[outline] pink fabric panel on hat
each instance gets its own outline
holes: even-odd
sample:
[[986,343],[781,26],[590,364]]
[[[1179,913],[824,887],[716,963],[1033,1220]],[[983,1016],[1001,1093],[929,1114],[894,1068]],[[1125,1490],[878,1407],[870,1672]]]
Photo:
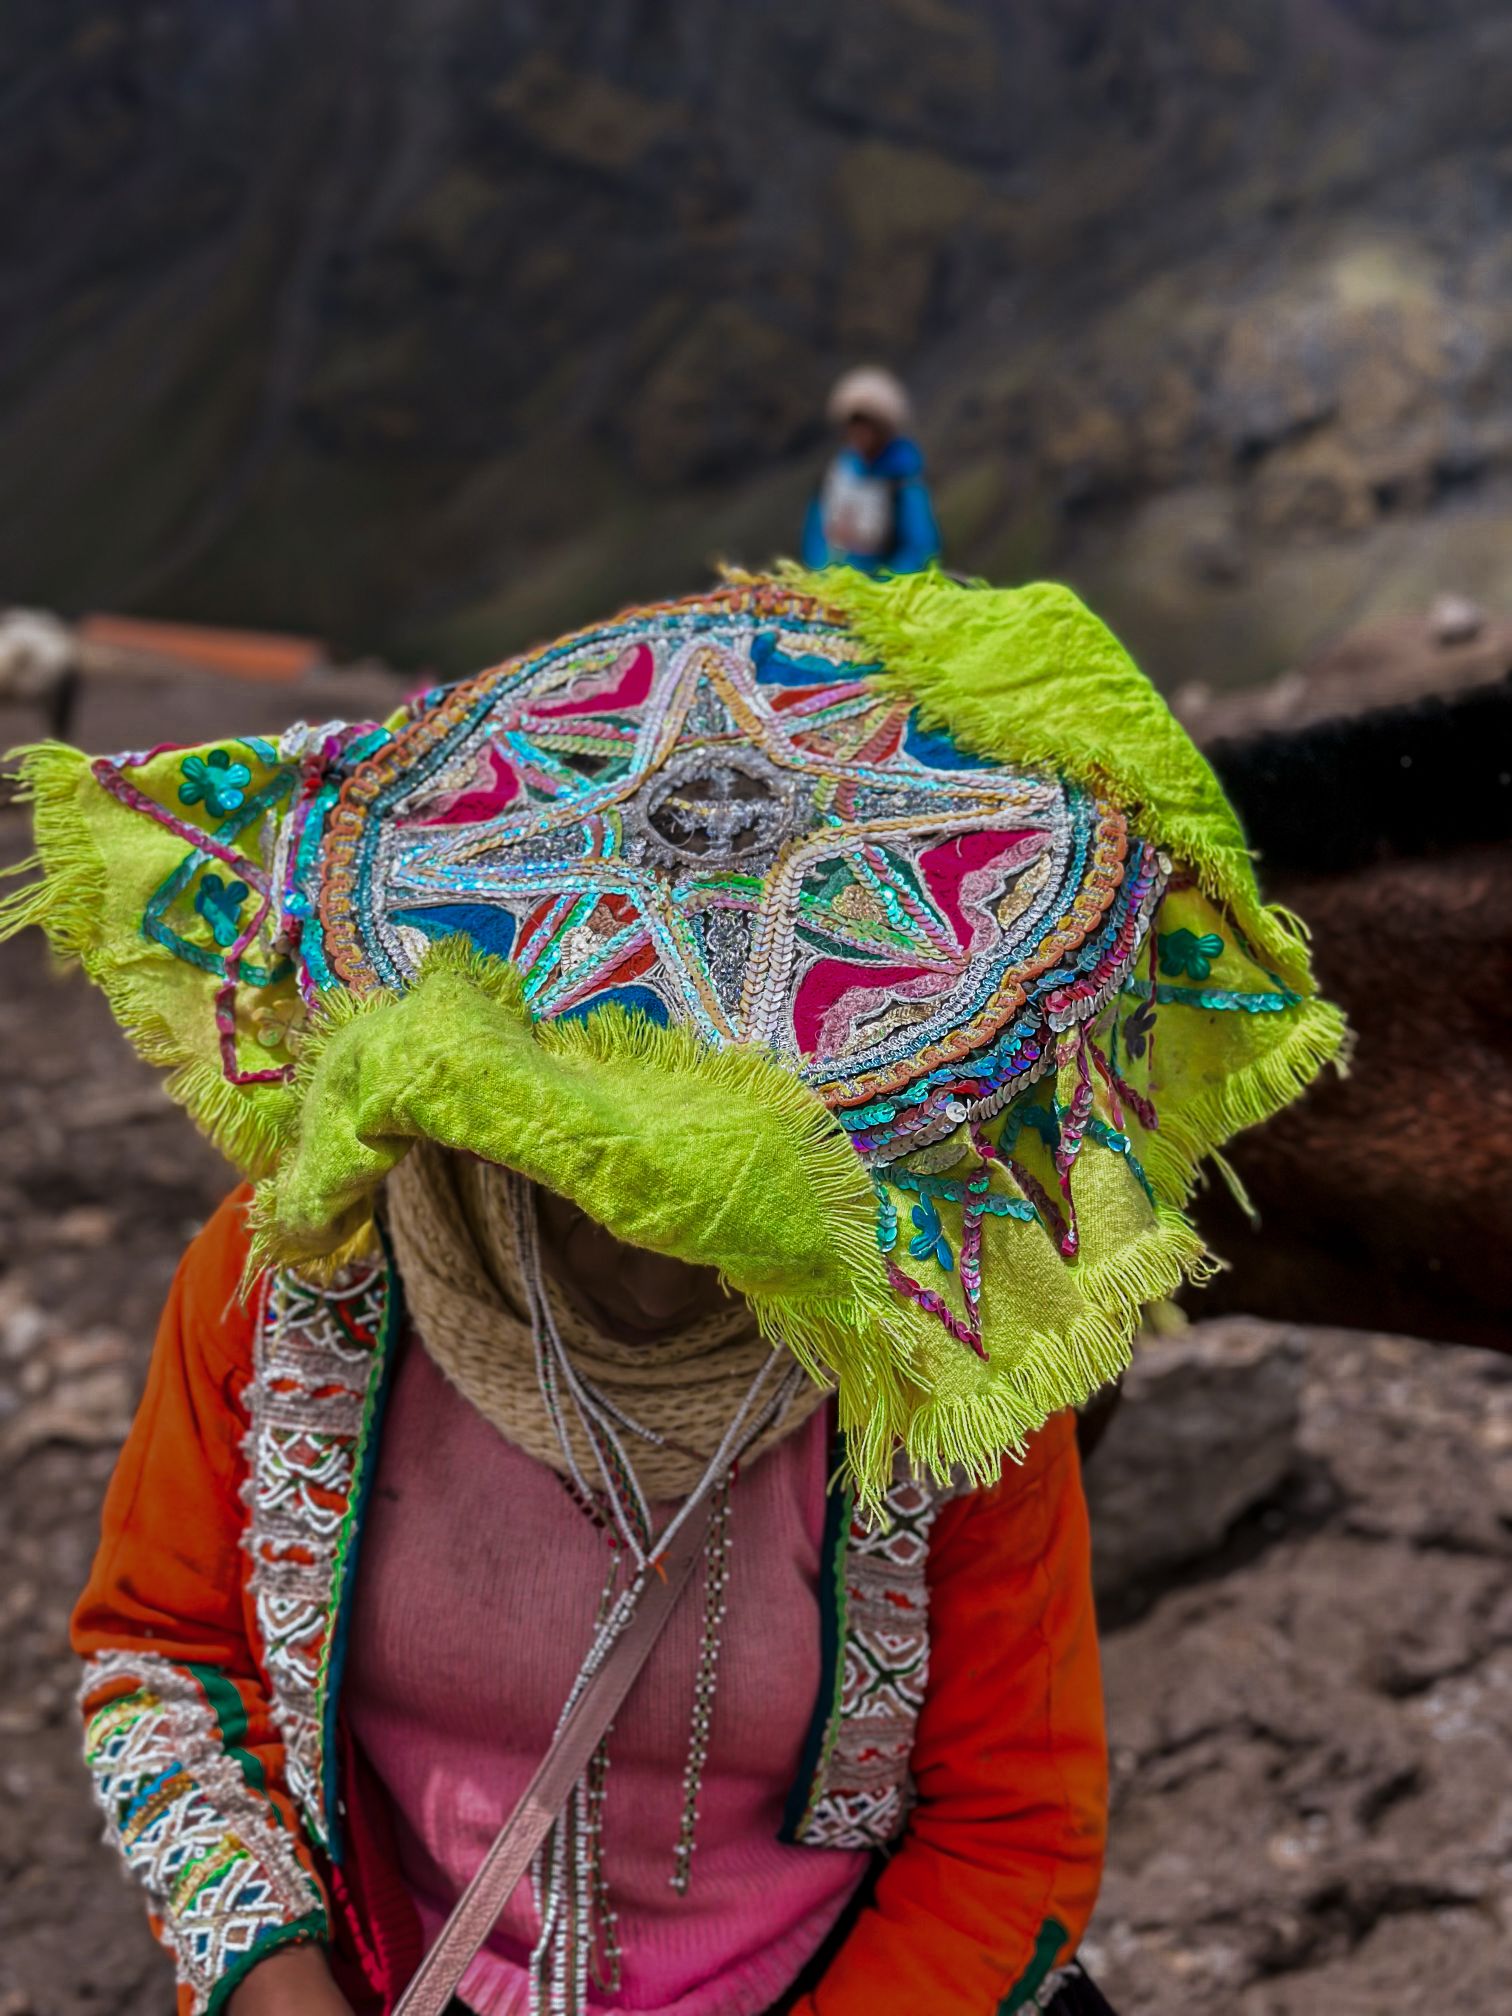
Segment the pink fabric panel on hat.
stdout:
[[531,713],[544,719],[562,718],[642,705],[650,695],[655,667],[655,656],[647,644],[639,643],[623,651],[605,676],[576,682],[571,699],[531,705]]
[[987,830],[963,833],[919,855],[919,868],[930,894],[954,930],[963,953],[970,951],[977,937],[993,930],[991,919],[981,915],[969,920],[966,906],[974,909],[1000,885],[1002,857],[1023,853],[1026,859],[1038,852],[1044,837],[1035,832]]
[[1017,830],[982,830],[962,833],[920,854],[918,866],[929,893],[953,932],[961,963],[937,968],[819,959],[806,971],[796,990],[793,1009],[794,1036],[801,1055],[822,1058],[845,1053],[859,1019],[897,1001],[927,1001],[952,989],[978,938],[989,937],[996,926],[982,907],[1000,888],[1006,868],[1032,860],[1044,842],[1041,834]]
[[476,765],[463,788],[438,793],[434,798],[423,801],[415,817],[402,820],[404,824],[445,825],[483,822],[500,814],[517,799],[520,787],[518,773],[498,748],[488,747],[482,753],[482,761]]

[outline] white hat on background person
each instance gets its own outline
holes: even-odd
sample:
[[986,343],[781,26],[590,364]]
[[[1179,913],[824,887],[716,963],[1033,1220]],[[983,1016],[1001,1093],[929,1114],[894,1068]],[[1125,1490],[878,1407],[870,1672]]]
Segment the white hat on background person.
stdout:
[[903,433],[911,423],[912,411],[907,392],[897,377],[881,366],[864,366],[845,372],[835,384],[827,401],[827,414],[832,425],[841,426],[850,419],[859,417],[872,420],[893,435]]

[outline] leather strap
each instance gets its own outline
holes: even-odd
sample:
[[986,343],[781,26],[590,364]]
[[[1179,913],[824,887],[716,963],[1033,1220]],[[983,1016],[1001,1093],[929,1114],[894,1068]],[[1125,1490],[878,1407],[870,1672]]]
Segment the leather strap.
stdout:
[[637,1677],[687,1584],[705,1544],[712,1512],[712,1492],[679,1530],[669,1550],[643,1586],[631,1616],[565,1720],[552,1745],[396,2007],[395,2016],[443,2016],[457,1986],[520,1881]]

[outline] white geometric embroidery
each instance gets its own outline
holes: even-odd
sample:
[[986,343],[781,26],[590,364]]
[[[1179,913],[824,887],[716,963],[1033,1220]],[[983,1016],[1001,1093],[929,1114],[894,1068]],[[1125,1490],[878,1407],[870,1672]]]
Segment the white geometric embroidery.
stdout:
[[112,1652],[88,1661],[80,1695],[92,1699],[106,1682],[126,1678],[133,1691],[98,1708],[86,1722],[85,1752],[110,1839],[143,1885],[182,1982],[192,1988],[194,2016],[201,2016],[225,1974],[269,1933],[321,1913],[320,1896],[270,1805],[255,1796],[221,1743],[215,1720],[193,1675],[152,1655]]
[[928,1565],[930,1533],[937,1511],[954,1490],[939,1491],[905,1472],[902,1464],[885,1501],[886,1523],[852,1519],[841,1570],[845,1600],[838,1706],[832,1712],[807,1810],[794,1835],[805,1845],[852,1850],[885,1846],[901,1834],[911,1806],[910,1762],[929,1675]]
[[382,1374],[381,1335],[389,1293],[385,1267],[355,1269],[332,1287],[319,1289],[286,1272],[270,1275],[247,1398],[250,1422],[246,1439],[248,1524],[242,1541],[253,1562],[249,1580],[271,1690],[273,1715],[285,1745],[287,1782],[313,1840],[330,1846],[324,1808],[324,1708],[341,1568],[342,1535],[348,1527],[371,1391]]

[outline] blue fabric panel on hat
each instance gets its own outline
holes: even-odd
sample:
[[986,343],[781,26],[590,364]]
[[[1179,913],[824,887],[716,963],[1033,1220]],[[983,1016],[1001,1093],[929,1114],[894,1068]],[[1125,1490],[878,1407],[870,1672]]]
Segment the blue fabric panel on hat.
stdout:
[[604,1006],[615,1006],[632,1013],[637,1013],[658,1026],[667,1026],[669,1021],[668,1009],[660,996],[650,989],[635,985],[626,985],[606,990],[576,1004],[554,1020],[584,1019]]
[[393,913],[392,923],[419,928],[435,941],[461,934],[467,936],[479,951],[506,958],[512,949],[516,934],[516,920],[508,910],[497,905],[470,903],[453,903],[443,905],[407,908]]

